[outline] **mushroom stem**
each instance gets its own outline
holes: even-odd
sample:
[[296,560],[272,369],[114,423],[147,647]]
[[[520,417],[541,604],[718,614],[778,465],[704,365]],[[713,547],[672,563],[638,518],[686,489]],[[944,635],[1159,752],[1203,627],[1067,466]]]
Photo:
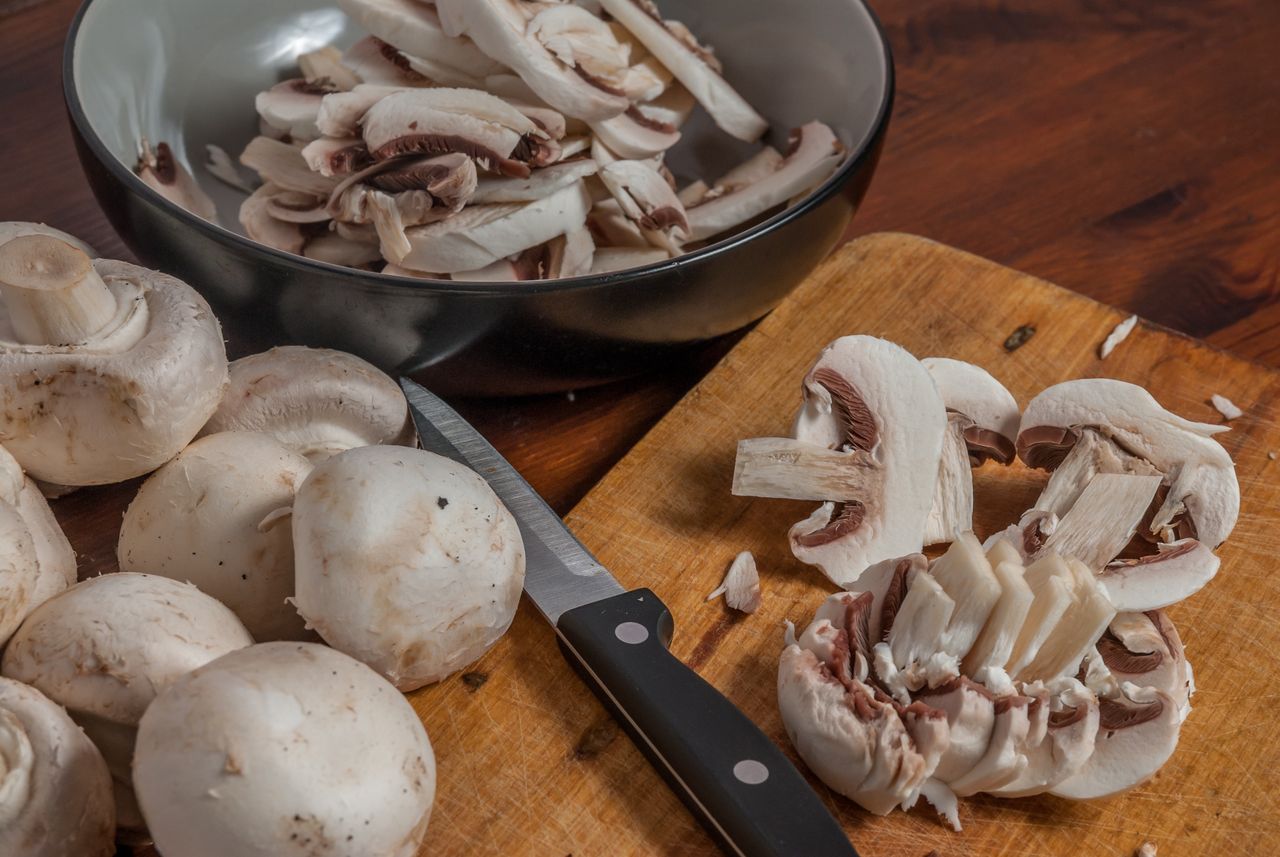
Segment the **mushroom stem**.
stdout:
[[785,438],[756,438],[739,441],[732,490],[734,496],[743,496],[844,502],[862,500],[873,493],[882,477],[879,464],[871,454],[862,450],[833,450],[817,444]]
[[116,300],[83,251],[56,238],[40,234],[14,239],[0,247],[0,290],[17,340],[23,344],[44,345],[66,345],[84,343],[109,324],[116,315]]

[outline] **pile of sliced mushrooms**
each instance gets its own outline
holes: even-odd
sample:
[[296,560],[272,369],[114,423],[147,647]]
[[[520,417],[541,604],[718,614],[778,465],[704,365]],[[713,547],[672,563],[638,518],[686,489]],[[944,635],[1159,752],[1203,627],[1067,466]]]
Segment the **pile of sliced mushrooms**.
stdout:
[[[681,137],[680,129],[698,103],[724,132],[748,143],[762,138],[768,123],[723,79],[717,57],[678,21],[665,20],[650,0],[571,2],[511,0],[338,0],[351,19],[370,34],[344,52],[328,46],[298,56],[299,76],[277,84],[255,98],[261,130],[239,157],[261,180],[240,208],[240,222],[248,237],[278,249],[323,261],[410,277],[480,281],[550,279],[619,270],[672,258],[753,221],[811,190],[836,171],[845,149],[829,127],[815,120],[793,130],[786,153],[767,145],[716,181],[693,180],[681,187],[663,159]],[[214,206],[166,149],[144,144],[137,171],[151,186],[200,216],[211,217]],[[234,185],[244,184],[228,157],[218,149],[210,170]]]
[[[412,856],[425,836],[435,792],[435,759],[426,731],[402,693],[440,680],[482,657],[511,623],[524,581],[524,548],[513,518],[481,477],[447,459],[419,449],[404,397],[395,381],[352,354],[288,346],[228,363],[218,322],[197,292],[172,276],[104,258],[71,236],[35,223],[2,223],[0,227],[0,764],[0,854],[28,857],[109,857],[120,843],[153,844],[166,857],[274,857],[286,853],[329,853]],[[145,476],[120,525],[117,572],[77,581],[76,557],[44,497]]]
[[[799,636],[789,622],[778,672],[778,699],[786,730],[801,759],[829,786],[875,814],[910,808],[923,796],[958,831],[958,798],[979,793],[1011,798],[1046,793],[1074,799],[1102,798],[1150,779],[1172,754],[1194,689],[1191,665],[1165,608],[1195,593],[1212,579],[1220,563],[1214,551],[1229,535],[1239,514],[1239,490],[1232,459],[1213,437],[1226,427],[1193,422],[1168,412],[1143,388],[1108,378],[1069,381],[1046,388],[1021,410],[1007,388],[978,366],[948,359],[918,359],[896,344],[868,336],[847,336],[829,344],[807,374],[793,437],[743,440],[738,447],[733,490],[738,495],[823,501],[813,514],[790,529],[791,551],[843,589],[825,600]],[[973,531],[972,466],[1015,461],[1050,474],[1039,499],[1015,522],[981,542]],[[931,561],[921,551],[936,544],[946,548]]]

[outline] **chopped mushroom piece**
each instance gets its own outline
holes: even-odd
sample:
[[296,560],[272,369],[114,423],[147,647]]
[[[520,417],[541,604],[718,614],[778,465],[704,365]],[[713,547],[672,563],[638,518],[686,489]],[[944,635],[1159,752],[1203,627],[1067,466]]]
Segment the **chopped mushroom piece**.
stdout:
[[189,171],[178,161],[167,142],[159,142],[153,150],[145,137],[139,141],[139,155],[133,171],[145,184],[173,203],[203,219],[216,222],[217,212],[214,203],[199,185]]
[[709,113],[717,125],[733,136],[746,141],[757,140],[765,131],[768,123],[719,75],[719,64],[703,46],[699,44],[684,26],[663,19],[657,7],[649,0],[600,0],[604,10],[619,22],[665,66]]
[[232,188],[248,193],[253,193],[253,188],[249,182],[241,176],[234,162],[225,150],[214,144],[207,144],[205,168],[207,172]]
[[[844,148],[829,127],[819,122],[810,122],[793,131],[790,140],[791,145],[784,159],[772,173],[739,190],[706,200],[688,210],[692,240],[703,240],[727,231],[785,202],[800,193],[811,189],[829,177],[844,158]],[[632,3],[636,0],[616,0],[622,3]]]
[[373,671],[337,651],[316,644],[274,642],[235,651],[181,677],[157,697],[139,723],[134,773],[139,801],[159,851],[177,857],[279,857],[287,854],[414,855],[425,837],[435,793],[436,766],[429,738],[412,706]]
[[1127,338],[1134,328],[1139,318],[1135,315],[1131,315],[1116,325],[1099,347],[1099,359],[1106,359],[1119,344]]
[[0,441],[31,477],[65,486],[108,484],[151,472],[182,449],[217,406],[226,383],[226,361],[221,329],[202,296],[175,278],[126,263],[107,260],[90,261],[82,251],[54,237],[33,234],[0,244],[0,289],[11,337],[0,344]]
[[1160,476],[1101,473],[1092,478],[1070,509],[1060,520],[1041,548],[1031,558],[1050,552],[1077,559],[1093,571],[1100,572],[1118,555],[1134,536],[1160,485]]
[[645,161],[618,160],[604,166],[600,172],[600,178],[608,188],[626,216],[636,223],[651,243],[677,253],[689,232],[689,225],[683,206],[663,177]]
[[1221,414],[1225,421],[1230,421],[1238,418],[1242,416],[1244,412],[1229,399],[1218,394],[1211,395],[1211,402],[1214,408]]
[[0,677],[0,853],[17,857],[110,857],[115,854],[115,815],[110,774],[100,752],[62,708],[31,686]]
[[733,609],[750,614],[759,609],[761,602],[761,590],[755,558],[750,551],[742,551],[733,560],[721,585],[707,596],[706,600],[710,601],[723,595],[727,605]]
[[1149,841],[1143,843],[1137,850],[1135,857],[1157,857],[1157,848],[1155,844]]
[[299,55],[298,64],[303,76],[308,82],[348,92],[361,82],[358,76],[342,62],[342,52],[332,46],[326,46]]
[[1153,688],[1142,688],[1125,683],[1116,698],[1099,700],[1099,724],[1093,752],[1077,773],[1050,789],[1050,793],[1062,797],[1079,800],[1104,797],[1130,789],[1149,779],[1171,756],[1177,744],[1181,720],[1177,703],[1166,694]]
[[258,94],[255,99],[255,107],[263,122],[273,129],[295,141],[309,141],[321,136],[316,122],[323,99],[326,95],[340,90],[328,81],[311,81],[300,77],[281,82]]
[[480,78],[501,72],[504,66],[486,56],[468,39],[445,34],[439,17],[432,5],[418,0],[338,0],[338,5],[359,26],[379,39],[412,56],[428,58],[474,78]]

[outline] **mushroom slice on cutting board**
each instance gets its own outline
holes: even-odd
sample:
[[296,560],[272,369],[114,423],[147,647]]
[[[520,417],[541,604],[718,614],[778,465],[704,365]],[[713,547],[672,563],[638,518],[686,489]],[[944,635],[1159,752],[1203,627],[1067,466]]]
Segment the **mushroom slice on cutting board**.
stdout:
[[145,481],[125,513],[116,550],[120,571],[149,573],[192,583],[233,610],[257,641],[312,638],[288,600],[293,594],[294,559],[288,514],[297,489],[310,471],[312,464],[268,435],[250,432],[220,432],[195,441]]
[[115,854],[115,815],[110,774],[100,752],[62,708],[31,686],[0,677],[0,853],[24,857],[110,857]]
[[201,436],[221,432],[260,432],[269,435],[289,449],[316,463],[351,448],[381,444],[413,446],[417,440],[404,396],[395,381],[368,362],[345,352],[299,346],[281,346],[234,361],[229,368],[230,384],[222,402],[201,431]]
[[1180,637],[1172,622],[1162,609],[1142,613],[1119,613],[1096,643],[1097,656],[1115,682],[1127,682],[1144,687],[1153,687],[1165,693],[1178,703],[1180,719],[1184,720],[1190,711],[1190,697],[1194,689],[1192,666],[1185,655]]
[[795,441],[773,438],[740,441],[732,491],[737,495],[827,500],[809,519],[793,526],[790,535],[793,552],[802,561],[819,566],[832,581],[859,590],[858,576],[864,569],[886,559],[919,552],[934,494],[946,422],[945,407],[927,370],[903,348],[875,337],[851,336],[836,340],[824,350],[803,381],[804,401],[795,425]]
[[989,789],[987,793],[1002,797],[1025,797],[1049,791],[1081,770],[1093,752],[1099,724],[1099,708],[1097,698],[1076,680],[1063,677],[1057,681],[1050,696],[1052,707],[1046,707],[1045,733],[1040,740],[1023,748],[1026,764],[1014,779],[1001,786]]
[[405,692],[439,680],[475,661],[501,637],[513,619],[524,579],[524,547],[514,519],[481,476],[434,453],[400,447],[373,446],[349,450],[320,463],[299,489],[292,516],[297,610],[330,645],[370,665]]
[[[1036,506],[1055,504],[1059,509],[1098,472],[1155,472],[1162,477],[1161,489],[1138,535],[1150,545],[1125,558],[1125,587],[1136,590],[1129,594],[1113,591],[1113,599],[1121,610],[1139,610],[1166,606],[1197,591],[1217,570],[1217,561],[1211,552],[1229,536],[1239,514],[1239,487],[1231,457],[1213,437],[1226,427],[1188,421],[1164,409],[1147,391],[1136,385],[1109,379],[1085,379],[1054,385],[1035,397],[1024,412],[1018,439],[1019,456],[1030,466],[1050,470],[1065,469],[1072,479],[1060,478],[1045,491],[1052,494]],[[1107,455],[1097,451],[1101,439],[1115,446]]]
[[438,0],[436,6],[444,31],[450,35],[465,35],[492,59],[512,69],[543,102],[563,114],[587,121],[603,120],[622,113],[630,106],[630,99],[620,91],[600,82],[594,82],[565,63],[528,29],[534,8],[517,0]]
[[189,170],[177,160],[170,146],[165,142],[160,142],[153,148],[145,137],[139,143],[139,153],[133,172],[147,185],[165,198],[199,217],[213,222],[217,221],[217,210],[212,200],[199,185]]
[[409,703],[371,669],[338,652],[318,644],[275,642],[252,646],[224,656],[181,677],[157,697],[139,723],[134,773],[138,798],[160,852],[177,857],[269,857],[334,854],[410,857],[418,852],[427,831],[436,785],[435,757],[425,729]]
[[602,0],[603,9],[625,27],[662,65],[666,67],[708,112],[719,127],[733,136],[746,141],[757,140],[767,130],[767,122],[720,75],[718,62],[683,26],[663,19],[657,7],[649,0]]
[[118,826],[134,839],[146,831],[132,795],[131,765],[137,722],[158,692],[191,670],[219,656],[254,642],[231,610],[190,585],[151,575],[115,573],[91,578],[44,603],[31,614],[7,645],[0,669],[4,676],[32,685],[66,709],[103,754],[115,783]]
[[178,279],[123,262],[89,259],[82,251],[53,237],[38,235],[16,238],[0,246],[0,289],[11,338],[0,345],[0,441],[32,478],[62,485],[96,485],[122,481],[151,471],[182,450],[216,408],[226,384],[226,361],[221,329],[203,297]]
[[[813,188],[829,177],[843,160],[845,153],[844,146],[829,127],[819,122],[810,122],[792,131],[788,150],[784,158],[774,171],[735,191],[712,197],[688,209],[692,240],[704,240],[732,229]],[[629,4],[635,0],[617,0]]]
[[1104,797],[1130,789],[1149,779],[1168,759],[1176,748],[1181,720],[1178,703],[1163,692],[1150,687],[1142,688],[1127,683],[1122,685],[1116,697],[1100,699],[1098,729],[1093,751],[1078,772],[1049,790],[1054,795],[1077,800]]
[[972,529],[973,501],[971,466],[978,466],[990,459],[1006,465],[1015,459],[1015,444],[1020,413],[1015,399],[1003,385],[985,370],[972,364],[948,358],[926,358],[921,361],[935,381],[948,412],[948,431],[944,441],[934,502],[925,539],[926,545],[949,541]]

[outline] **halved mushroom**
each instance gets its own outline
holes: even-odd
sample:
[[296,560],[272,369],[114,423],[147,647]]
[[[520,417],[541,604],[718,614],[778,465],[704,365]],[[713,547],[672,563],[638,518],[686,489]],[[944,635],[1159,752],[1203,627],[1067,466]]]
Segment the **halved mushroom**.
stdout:
[[719,64],[705,47],[699,44],[683,25],[664,20],[656,6],[649,0],[602,0],[601,4],[606,11],[630,31],[681,83],[708,112],[719,127],[735,137],[747,141],[757,140],[765,131],[768,123],[719,75]]
[[601,81],[595,81],[582,74],[580,69],[567,65],[543,44],[535,34],[528,31],[530,20],[538,11],[535,7],[512,0],[437,0],[436,7],[445,33],[453,36],[466,35],[490,58],[511,68],[543,102],[562,113],[587,121],[599,121],[625,112],[631,100],[622,92]]
[[[1139,578],[1159,578],[1164,597],[1156,604],[1143,599],[1114,599],[1121,609],[1145,609],[1168,605],[1197,591],[1217,569],[1211,550],[1227,539],[1239,513],[1239,489],[1231,457],[1212,437],[1226,427],[1192,422],[1166,411],[1144,388],[1112,379],[1083,379],[1052,386],[1030,402],[1022,419],[1018,442],[1019,455],[1029,466],[1052,470],[1064,467],[1085,481],[1098,472],[1135,472],[1134,457],[1161,475],[1163,483],[1156,503],[1142,529],[1141,538],[1157,545],[1156,551],[1140,549],[1125,572],[1129,585],[1136,586]],[[1065,505],[1074,485],[1054,485],[1055,504]],[[1109,456],[1098,453],[1099,439],[1117,447]]]
[[24,857],[111,857],[115,852],[115,815],[110,774],[100,752],[61,707],[30,686],[0,677],[0,853]]
[[402,690],[411,690],[439,680],[477,659],[500,638],[512,621],[524,581],[524,548],[516,522],[482,477],[447,459],[421,450],[377,446],[349,450],[319,464],[298,491],[292,519],[296,567],[296,605],[301,616],[331,645],[372,666]]
[[1176,747],[1181,721],[1178,703],[1163,692],[1150,687],[1142,688],[1125,682],[1116,698],[1099,700],[1098,730],[1093,751],[1077,773],[1050,789],[1051,794],[1077,800],[1109,796],[1132,788],[1149,779],[1169,758]]
[[393,255],[390,259],[393,263],[413,270],[446,273],[475,270],[580,228],[584,225],[591,205],[590,196],[580,181],[535,201],[523,204],[470,205],[446,220],[405,230],[411,248],[402,255]]
[[139,801],[159,851],[174,857],[267,857],[330,853],[408,857],[417,853],[426,833],[435,792],[435,760],[429,738],[412,706],[374,672],[341,653],[316,644],[276,642],[235,651],[185,675],[157,697],[139,723],[134,774]]
[[143,182],[162,196],[195,215],[209,221],[217,221],[217,210],[212,200],[199,185],[190,172],[178,161],[169,145],[162,141],[153,148],[144,136],[139,143],[139,155],[133,171]]
[[[832,581],[859,590],[858,574],[876,562],[919,552],[932,503],[946,418],[945,407],[927,370],[902,347],[867,335],[840,338],[826,348],[804,379],[804,402],[795,425],[796,440],[760,439],[740,442],[734,478],[734,494],[827,500],[810,518],[792,527],[790,538],[795,556],[822,569]],[[802,459],[813,466],[792,467]]]
[[117,547],[119,569],[126,572],[144,572],[191,583],[232,609],[257,641],[310,638],[301,619],[287,601],[293,594],[294,558],[288,514],[296,491],[313,466],[305,459],[268,435],[249,432],[219,432],[195,441],[145,481],[124,515]]
[[500,99],[479,90],[435,88],[396,92],[379,99],[366,113],[362,122],[364,140],[373,158],[380,160],[412,154],[438,154],[460,152],[473,158],[486,170],[524,177],[529,175],[529,162],[535,158],[539,139],[547,139],[546,133],[524,114]]
[[351,448],[382,444],[413,446],[417,439],[404,397],[395,381],[367,362],[346,352],[300,346],[283,346],[236,360],[230,365],[229,386],[221,403],[200,431],[201,437],[222,432],[258,432],[267,434],[292,451],[316,463]]
[[136,835],[144,829],[132,797],[130,765],[138,720],[157,693],[194,668],[253,641],[239,620],[223,605],[189,585],[151,575],[120,573],[101,575],[78,584],[36,608],[9,642],[0,669],[3,675],[34,686],[67,711],[103,754],[115,783],[118,825]]
[[153,470],[181,450],[215,409],[226,383],[226,361],[221,329],[203,297],[177,278],[111,259],[92,262],[80,250],[50,236],[25,236],[0,245],[0,287],[13,340],[0,343],[0,440],[31,477],[62,485],[93,485],[122,481]]
[[949,541],[972,529],[973,500],[971,467],[980,465],[989,458],[1008,465],[1015,457],[1015,442],[1020,415],[1016,401],[1006,388],[985,370],[972,364],[947,358],[926,358],[921,361],[935,381],[948,411],[948,430],[944,441],[934,502],[925,539],[926,545]]
[[360,28],[408,55],[430,59],[476,79],[501,72],[504,66],[489,58],[468,39],[446,34],[432,4],[413,0],[338,0],[338,5]]

